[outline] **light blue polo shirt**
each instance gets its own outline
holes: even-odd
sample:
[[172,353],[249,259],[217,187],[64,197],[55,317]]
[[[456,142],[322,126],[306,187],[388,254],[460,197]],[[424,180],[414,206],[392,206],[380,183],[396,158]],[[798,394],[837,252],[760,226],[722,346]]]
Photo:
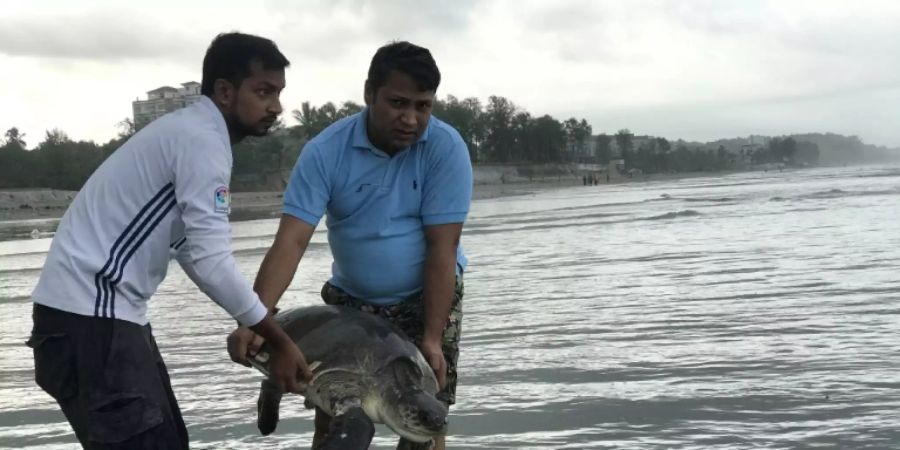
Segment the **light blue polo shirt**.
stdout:
[[[458,132],[447,124],[432,116],[425,132],[416,143],[391,157],[370,143],[366,131],[368,110],[335,122],[306,144],[294,168],[284,196],[284,212],[315,226],[325,214],[329,242],[333,257],[331,283],[353,296],[374,304],[383,305],[395,303],[423,289],[426,242],[423,226],[465,222],[469,210],[472,192],[472,168],[467,147]],[[461,244],[456,255],[458,266],[464,269],[467,262]]]

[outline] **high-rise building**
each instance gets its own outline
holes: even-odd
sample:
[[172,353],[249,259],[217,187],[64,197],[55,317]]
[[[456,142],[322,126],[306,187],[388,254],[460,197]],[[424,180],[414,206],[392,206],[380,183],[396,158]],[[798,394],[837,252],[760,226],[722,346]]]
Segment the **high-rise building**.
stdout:
[[175,88],[168,86],[163,86],[147,92],[147,100],[142,100],[138,99],[132,102],[133,112],[133,120],[136,130],[141,128],[157,118],[165,114],[192,104],[200,98],[200,83],[193,81],[180,84],[182,88]]

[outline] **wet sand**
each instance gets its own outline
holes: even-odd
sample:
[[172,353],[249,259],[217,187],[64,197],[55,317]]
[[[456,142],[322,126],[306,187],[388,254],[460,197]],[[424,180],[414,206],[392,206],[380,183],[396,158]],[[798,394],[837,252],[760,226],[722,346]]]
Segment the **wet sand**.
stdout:
[[[14,190],[0,190],[0,221],[13,221],[60,218],[77,192],[46,189],[16,189]],[[232,221],[251,220],[276,217],[280,214],[282,206],[282,191],[269,191],[265,192],[232,192],[232,212],[230,217]],[[549,189],[579,185],[582,184],[580,178],[570,177],[563,177],[531,182],[496,184],[478,184],[474,186],[473,200],[485,199],[518,195],[524,195]]]
[[[14,189],[12,190],[0,190],[0,221],[17,221],[60,218],[77,192],[46,189]],[[473,191],[473,200],[477,200],[530,194],[553,189],[583,185],[581,176],[568,175],[529,180],[521,178],[514,182],[475,183]],[[232,211],[230,217],[232,221],[252,220],[279,217],[282,206],[282,191],[261,191],[259,192],[232,192]],[[701,172],[697,173],[662,174],[646,175],[632,178],[614,177],[609,184],[677,179],[683,178],[721,176],[724,172]],[[601,180],[599,185],[607,184]]]

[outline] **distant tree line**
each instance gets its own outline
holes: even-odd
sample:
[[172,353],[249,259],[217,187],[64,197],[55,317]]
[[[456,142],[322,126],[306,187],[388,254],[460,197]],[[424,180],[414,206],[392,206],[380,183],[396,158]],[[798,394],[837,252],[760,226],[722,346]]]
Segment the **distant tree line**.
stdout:
[[48,187],[67,190],[78,190],[100,163],[114,151],[121,143],[122,139],[116,138],[103,145],[88,141],[73,141],[63,132],[57,129],[47,131],[42,141],[32,150],[26,150],[26,136],[14,127],[6,131],[0,146],[0,188]]
[[[433,114],[457,128],[468,146],[472,162],[522,163],[535,162],[540,163],[563,162],[566,145],[583,145],[591,139],[591,128],[584,119],[571,118],[562,122],[548,115],[533,117],[504,97],[490,96],[485,106],[476,98],[459,99],[450,95],[435,102]],[[26,137],[15,127],[8,129],[0,142],[0,188],[23,188],[44,187],[77,191],[101,163],[138,130],[129,118],[119,123],[120,133],[108,142],[100,144],[90,141],[74,141],[58,128],[47,132],[42,140],[31,149],[27,148]],[[234,146],[234,179],[249,186],[262,183],[272,174],[281,174],[292,166],[305,143],[333,122],[361,111],[364,107],[350,100],[338,105],[328,102],[318,107],[305,102],[291,114],[298,124],[287,128],[280,121],[267,137],[249,138]]]
[[753,152],[751,156],[753,162],[757,164],[774,163],[783,163],[789,165],[814,165],[819,162],[820,152],[819,147],[816,143],[805,141],[798,141],[791,137],[785,138],[772,138],[769,142],[767,147],[758,149]]
[[[449,95],[435,102],[433,114],[456,128],[467,145],[473,163],[554,163],[581,162],[605,165],[611,161],[622,161],[625,170],[653,173],[741,169],[753,164],[814,165],[820,160],[819,143],[835,141],[837,135],[811,135],[809,139],[770,138],[766,145],[747,145],[740,139],[703,144],[680,141],[671,142],[661,137],[637,136],[625,128],[612,135],[595,134],[585,119],[571,118],[561,121],[549,115],[535,116],[502,96],[490,96],[485,104],[475,97],[462,99]],[[77,191],[96,168],[138,130],[129,118],[119,123],[120,133],[108,142],[99,144],[89,141],[74,141],[59,129],[47,131],[40,142],[31,149],[27,149],[26,138],[15,126],[6,131],[0,142],[0,188],[44,187]],[[234,167],[233,182],[244,188],[273,187],[272,176],[283,186],[285,172],[292,167],[304,144],[332,123],[362,110],[363,106],[350,100],[338,105],[328,102],[318,107],[305,102],[291,114],[298,124],[288,127],[279,122],[268,137],[249,138],[234,146]],[[850,142],[864,147],[854,136]]]
[[[603,134],[596,136],[597,158],[602,164],[615,156],[622,162],[626,171],[638,170],[643,173],[695,172],[702,171],[735,170],[746,168],[753,165],[774,164],[789,166],[809,166],[819,164],[819,149],[815,142],[798,141],[791,137],[783,138],[770,138],[766,145],[742,145],[729,149],[723,143],[717,146],[679,141],[673,143],[664,138],[648,136],[637,137],[627,129],[622,129],[613,136]],[[614,142],[618,152],[617,156],[611,148]]]
[[[578,120],[572,117],[563,123],[547,114],[536,118],[504,97],[491,96],[484,106],[478,98],[461,99],[449,94],[445,99],[436,101],[433,108],[433,115],[454,126],[458,131],[469,149],[471,160],[476,163],[483,162],[503,163],[522,162],[563,162],[567,145],[584,146],[591,138],[592,129],[585,119]],[[331,123],[360,111],[364,107],[351,101],[346,101],[338,107],[330,102],[318,107],[305,102],[292,115],[299,124],[291,129],[291,135],[309,140]]]

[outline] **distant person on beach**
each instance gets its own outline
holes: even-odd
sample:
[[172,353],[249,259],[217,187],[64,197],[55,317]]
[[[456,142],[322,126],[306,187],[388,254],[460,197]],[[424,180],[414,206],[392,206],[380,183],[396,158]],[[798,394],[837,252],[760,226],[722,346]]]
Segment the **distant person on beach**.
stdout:
[[203,59],[202,98],[192,105],[159,118],[135,134],[98,167],[75,198],[61,220],[33,294],[33,330],[27,344],[33,348],[36,383],[57,401],[84,449],[188,449],[188,434],[165,366],[148,323],[147,304],[166,274],[170,259],[174,256],[199,288],[237,320],[271,342],[276,350],[272,380],[285,390],[296,391],[300,380],[312,377],[300,351],[279,326],[239,270],[231,250],[228,215],[230,211],[229,183],[232,166],[231,145],[248,135],[264,136],[282,111],[279,98],[289,63],[271,40],[251,35],[232,33],[216,36]]
[[[322,216],[326,218],[329,244],[333,258],[332,275],[320,292],[325,303],[345,305],[387,318],[399,326],[419,347],[435,373],[443,390],[438,395],[449,405],[455,403],[456,375],[462,314],[463,276],[467,260],[459,243],[463,224],[469,211],[474,177],[467,147],[455,128],[430,115],[441,75],[429,50],[407,42],[394,42],[378,49],[371,61],[364,90],[365,110],[334,123],[306,144],[300,156],[284,195],[284,212],[273,244],[263,260],[255,285],[267,307],[273,308],[288,286]],[[238,328],[229,339],[229,351],[233,358],[245,363],[244,355],[255,350],[260,343],[248,329]],[[317,409],[314,449],[329,430],[330,417]],[[430,448],[426,445],[405,441],[401,448]],[[444,449],[443,436],[435,441],[436,449]]]

